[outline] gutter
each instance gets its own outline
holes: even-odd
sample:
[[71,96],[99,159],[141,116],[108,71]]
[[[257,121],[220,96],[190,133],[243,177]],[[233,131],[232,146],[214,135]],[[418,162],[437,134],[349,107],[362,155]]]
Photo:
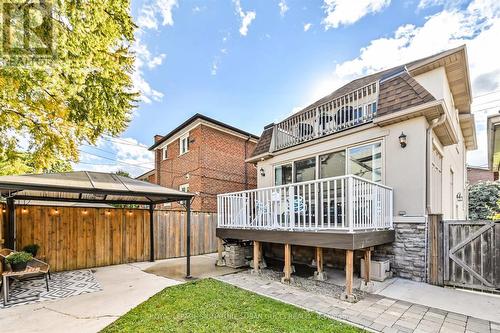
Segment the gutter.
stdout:
[[428,256],[428,223],[429,215],[431,210],[430,195],[430,169],[432,158],[432,132],[434,128],[444,123],[447,118],[446,113],[444,113],[438,118],[433,120],[430,125],[427,129],[426,134],[426,208],[425,231],[425,235],[424,239],[425,243],[424,248],[425,249],[424,256],[425,277],[425,281],[428,282],[428,268],[427,264]]

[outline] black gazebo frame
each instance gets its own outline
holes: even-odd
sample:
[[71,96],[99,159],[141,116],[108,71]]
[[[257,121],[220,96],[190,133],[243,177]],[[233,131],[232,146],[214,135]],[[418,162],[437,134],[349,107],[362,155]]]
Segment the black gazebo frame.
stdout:
[[[0,196],[6,199],[8,216],[6,232],[6,246],[15,249],[15,209],[16,201],[22,200],[27,201],[32,200],[58,202],[70,202],[116,204],[132,204],[148,206],[150,215],[150,261],[155,262],[154,245],[154,209],[157,204],[176,202],[184,202],[187,214],[186,261],[186,278],[191,278],[190,255],[191,235],[191,201],[195,194],[178,191],[135,179],[131,179],[113,174],[100,173],[83,171],[79,172],[61,173],[61,181],[71,178],[72,174],[86,174],[90,186],[54,185],[49,181],[44,183],[43,179],[37,183],[29,182],[29,177],[43,176],[47,174],[36,175],[6,176],[0,177]],[[114,181],[113,185],[118,185],[121,189],[99,186],[92,178],[92,174],[105,175]],[[55,197],[48,194],[60,193],[61,197]],[[138,185],[143,185],[144,190],[137,190]],[[84,194],[87,197],[92,196],[99,199],[83,198]],[[58,174],[50,174],[56,179]],[[108,200],[111,195],[114,199]],[[78,193],[78,197],[72,196]]]

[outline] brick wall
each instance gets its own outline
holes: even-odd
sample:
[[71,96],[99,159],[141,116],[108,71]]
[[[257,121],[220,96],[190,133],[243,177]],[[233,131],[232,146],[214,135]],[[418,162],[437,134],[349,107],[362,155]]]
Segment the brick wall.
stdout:
[[491,170],[476,168],[472,168],[468,167],[467,170],[467,178],[468,182],[472,185],[477,183],[481,181],[493,181],[498,179],[498,175],[495,176],[494,172],[490,171]]
[[[216,194],[256,188],[256,181],[257,177],[256,168],[252,165],[244,162],[245,158],[245,144],[246,146],[246,156],[250,156],[256,143],[248,142],[244,139],[202,124],[189,132],[189,152],[179,156],[179,140],[176,140],[168,145],[167,160],[162,160],[162,149],[157,150],[155,155],[157,174],[157,184],[178,190],[180,185],[189,184],[189,192],[197,194],[193,202],[192,209],[195,211],[216,212],[217,208]],[[172,208],[176,209],[181,208],[178,204],[172,204]],[[245,168],[247,172],[247,177],[245,177]]]

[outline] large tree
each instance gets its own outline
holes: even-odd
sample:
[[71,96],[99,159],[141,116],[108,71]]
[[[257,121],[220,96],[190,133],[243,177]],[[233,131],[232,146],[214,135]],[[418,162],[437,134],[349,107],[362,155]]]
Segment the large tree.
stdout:
[[[60,0],[35,2],[26,0],[16,2],[8,14],[12,16],[11,38],[3,41],[5,46],[26,41],[26,36],[43,46],[50,45],[49,53],[42,55],[37,49],[23,47],[20,52],[3,52],[0,62],[0,174],[31,172],[66,169],[70,161],[79,161],[78,145],[85,142],[94,144],[101,135],[117,136],[127,127],[138,96],[133,90],[131,75],[133,70],[134,56],[130,49],[134,39],[135,24],[130,16],[130,0]],[[16,33],[16,19],[12,13],[23,13],[28,8],[31,21],[24,33]],[[24,25],[17,20],[17,28]],[[7,16],[4,6],[3,16]]]

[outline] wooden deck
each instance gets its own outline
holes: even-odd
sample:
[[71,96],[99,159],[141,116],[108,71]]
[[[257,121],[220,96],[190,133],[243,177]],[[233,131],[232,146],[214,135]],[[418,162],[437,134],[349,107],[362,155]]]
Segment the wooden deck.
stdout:
[[225,228],[217,228],[216,233],[217,237],[223,239],[251,240],[254,241],[284,244],[340,249],[345,250],[356,250],[393,242],[395,239],[395,234],[394,230],[386,230],[358,231],[353,233],[337,231],[318,231],[314,232],[300,231],[264,230],[247,229]]

